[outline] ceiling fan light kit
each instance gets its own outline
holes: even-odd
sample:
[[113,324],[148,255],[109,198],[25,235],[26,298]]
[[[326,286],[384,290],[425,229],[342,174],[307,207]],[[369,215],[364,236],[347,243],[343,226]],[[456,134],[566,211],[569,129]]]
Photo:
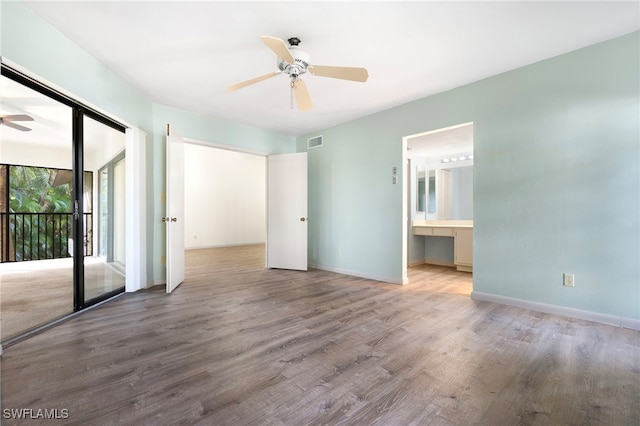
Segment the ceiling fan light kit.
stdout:
[[364,82],[369,78],[366,68],[311,65],[310,56],[305,52],[299,49],[300,39],[294,36],[288,39],[289,47],[283,40],[268,36],[261,36],[262,41],[277,55],[277,67],[279,71],[267,74],[229,86],[227,90],[234,91],[265,80],[280,74],[287,74],[290,80],[290,86],[292,93],[292,109],[294,95],[298,106],[301,111],[307,111],[313,107],[306,84],[300,76],[308,72],[313,75],[360,82]]

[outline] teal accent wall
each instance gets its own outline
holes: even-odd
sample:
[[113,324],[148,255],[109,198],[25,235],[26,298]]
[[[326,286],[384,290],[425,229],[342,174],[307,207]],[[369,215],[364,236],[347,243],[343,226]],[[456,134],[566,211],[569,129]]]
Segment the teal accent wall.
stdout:
[[0,54],[3,60],[28,72],[98,109],[147,133],[147,249],[148,257],[146,266],[150,284],[165,282],[165,269],[159,258],[165,253],[165,228],[159,219],[164,216],[165,206],[161,196],[165,191],[165,140],[166,124],[171,123],[179,134],[184,137],[270,153],[282,153],[295,152],[296,142],[294,137],[156,104],[116,75],[56,29],[40,18],[20,2],[0,1]]
[[[640,31],[565,54],[354,121],[298,138],[298,150],[305,150],[307,137],[324,134],[324,147],[309,151],[309,260],[320,267],[349,271],[358,275],[379,277],[398,282],[402,276],[402,186],[391,184],[391,167],[403,168],[402,137],[466,122],[474,122],[474,291],[638,320],[640,317]],[[562,272],[575,273],[576,287],[570,288],[562,286]]]

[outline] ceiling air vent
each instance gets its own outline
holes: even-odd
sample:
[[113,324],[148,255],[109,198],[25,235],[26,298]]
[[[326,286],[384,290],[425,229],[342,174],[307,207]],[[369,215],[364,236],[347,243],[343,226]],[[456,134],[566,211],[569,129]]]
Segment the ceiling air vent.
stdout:
[[322,135],[314,137],[308,139],[307,148],[309,149],[319,147],[323,145],[323,137]]

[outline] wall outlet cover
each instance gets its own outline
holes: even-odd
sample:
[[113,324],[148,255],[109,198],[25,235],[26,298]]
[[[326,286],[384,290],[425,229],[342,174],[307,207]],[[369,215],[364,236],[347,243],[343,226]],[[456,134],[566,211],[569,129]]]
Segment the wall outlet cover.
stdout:
[[575,279],[574,274],[563,273],[563,284],[564,286],[573,287],[575,286]]

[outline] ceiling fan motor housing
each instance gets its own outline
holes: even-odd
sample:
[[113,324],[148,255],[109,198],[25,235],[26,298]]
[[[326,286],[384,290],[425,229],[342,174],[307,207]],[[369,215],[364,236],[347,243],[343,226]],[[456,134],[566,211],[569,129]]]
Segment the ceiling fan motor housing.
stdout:
[[278,63],[278,69],[286,73],[292,77],[296,77],[303,74],[307,72],[310,60],[310,56],[305,52],[299,49],[295,46],[291,46],[289,49],[292,55],[295,60],[295,64],[291,64],[279,58],[277,59]]

